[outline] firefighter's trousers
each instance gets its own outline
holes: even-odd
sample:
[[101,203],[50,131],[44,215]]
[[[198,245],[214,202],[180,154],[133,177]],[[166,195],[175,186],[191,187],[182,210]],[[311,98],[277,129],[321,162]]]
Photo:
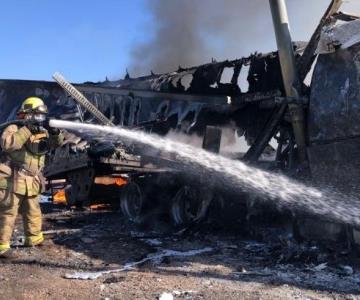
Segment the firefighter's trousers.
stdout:
[[10,248],[10,242],[16,219],[18,212],[22,215],[25,237],[25,245],[32,246],[41,243],[43,240],[43,235],[41,230],[42,224],[42,216],[39,201],[39,196],[27,196],[16,194],[4,189],[0,189],[0,250],[3,249]]

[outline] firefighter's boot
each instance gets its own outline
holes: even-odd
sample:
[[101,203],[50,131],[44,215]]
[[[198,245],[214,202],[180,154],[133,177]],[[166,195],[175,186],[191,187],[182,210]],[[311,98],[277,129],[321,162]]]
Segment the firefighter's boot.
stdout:
[[25,238],[24,246],[27,247],[31,247],[43,245],[44,241],[44,238],[43,233],[38,234],[40,235],[33,236],[29,236]]
[[12,259],[16,258],[16,255],[15,255],[13,250],[12,250],[9,245],[9,247],[5,247],[1,248],[1,243],[0,246],[0,260],[4,259],[4,260],[8,259]]
[[10,249],[10,244],[8,243],[0,243],[0,258],[4,258],[6,257],[6,253],[8,253]]

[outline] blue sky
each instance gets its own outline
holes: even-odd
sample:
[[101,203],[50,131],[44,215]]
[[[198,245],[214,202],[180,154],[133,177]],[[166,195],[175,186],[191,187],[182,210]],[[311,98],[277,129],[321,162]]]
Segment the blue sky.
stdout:
[[112,0],[100,1],[78,0],[74,1],[66,0],[57,1],[43,0],[5,0],[0,2],[1,17],[0,22],[0,35],[2,42],[0,48],[0,78],[47,80],[51,79],[51,75],[57,70],[70,77],[72,81],[77,82],[88,80],[96,81],[105,79],[105,76],[114,77],[123,76],[129,60],[129,55],[132,45],[147,38],[145,30],[140,30],[148,20],[142,0]]
[[[0,35],[1,39],[0,54],[0,78],[43,80],[51,80],[51,75],[56,71],[60,71],[67,78],[73,82],[96,81],[104,80],[106,76],[110,79],[116,79],[124,76],[125,70],[130,64],[131,51],[134,47],[150,38],[154,31],[153,23],[146,4],[148,0],[105,0],[101,1],[91,0],[63,0],[59,1],[49,0],[1,0],[0,5],[1,16],[0,21]],[[304,40],[308,39],[330,0],[287,0],[292,31],[294,40]],[[233,58],[248,54],[255,50],[265,51],[274,50],[275,42],[268,8],[264,6],[267,16],[267,26],[256,31],[251,43],[239,43],[238,47],[225,47],[214,48],[204,54],[206,61],[213,57],[220,59]],[[360,14],[360,0],[348,0],[344,6],[344,10]],[[226,27],[241,39],[241,32],[236,23],[231,24],[227,19]],[[216,32],[207,37],[208,41],[217,40]],[[150,71],[144,70],[144,74]],[[253,21],[250,16],[249,22]]]

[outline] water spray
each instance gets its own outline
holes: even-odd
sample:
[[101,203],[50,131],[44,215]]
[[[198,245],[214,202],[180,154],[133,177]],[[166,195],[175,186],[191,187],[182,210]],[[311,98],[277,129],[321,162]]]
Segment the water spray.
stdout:
[[185,171],[192,172],[198,172],[200,176],[204,176],[214,179],[213,181],[225,188],[261,194],[263,198],[273,202],[275,205],[299,211],[304,211],[321,216],[323,218],[335,220],[335,221],[360,226],[360,204],[356,197],[347,196],[336,192],[314,188],[295,181],[281,174],[277,174],[262,170],[249,166],[242,162],[229,159],[192,146],[172,141],[162,137],[128,129],[122,128],[56,120],[50,120],[50,126],[85,133],[96,138],[108,139],[112,141],[117,141],[126,139],[138,143],[145,144],[159,150],[176,154]]

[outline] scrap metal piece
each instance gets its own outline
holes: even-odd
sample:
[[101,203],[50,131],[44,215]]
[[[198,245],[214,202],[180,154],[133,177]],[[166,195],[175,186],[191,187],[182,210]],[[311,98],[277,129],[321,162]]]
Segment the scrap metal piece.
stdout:
[[315,52],[317,48],[321,33],[324,26],[331,24],[334,21],[329,18],[338,11],[342,4],[344,0],[332,0],[330,4],[325,13],[321,19],[308,44],[303,54],[299,60],[297,65],[298,67],[298,74],[300,82],[303,82],[310,70],[315,58]]
[[319,55],[313,76],[309,108],[308,123],[309,145],[308,150],[311,172],[316,183],[324,184],[328,186],[333,186],[337,189],[348,193],[353,192],[354,194],[359,192],[360,160],[360,101],[359,79],[360,73],[360,43],[347,49],[324,55]]
[[332,15],[332,18],[343,21],[347,22],[356,20],[360,18],[360,16],[358,15],[351,14],[339,11],[339,12],[336,13]]
[[324,28],[321,35],[317,50],[316,52],[319,54],[324,54],[331,53],[335,52],[338,48],[345,49],[352,47],[360,42],[360,19],[358,19],[353,21],[342,24],[336,25],[331,25]]

